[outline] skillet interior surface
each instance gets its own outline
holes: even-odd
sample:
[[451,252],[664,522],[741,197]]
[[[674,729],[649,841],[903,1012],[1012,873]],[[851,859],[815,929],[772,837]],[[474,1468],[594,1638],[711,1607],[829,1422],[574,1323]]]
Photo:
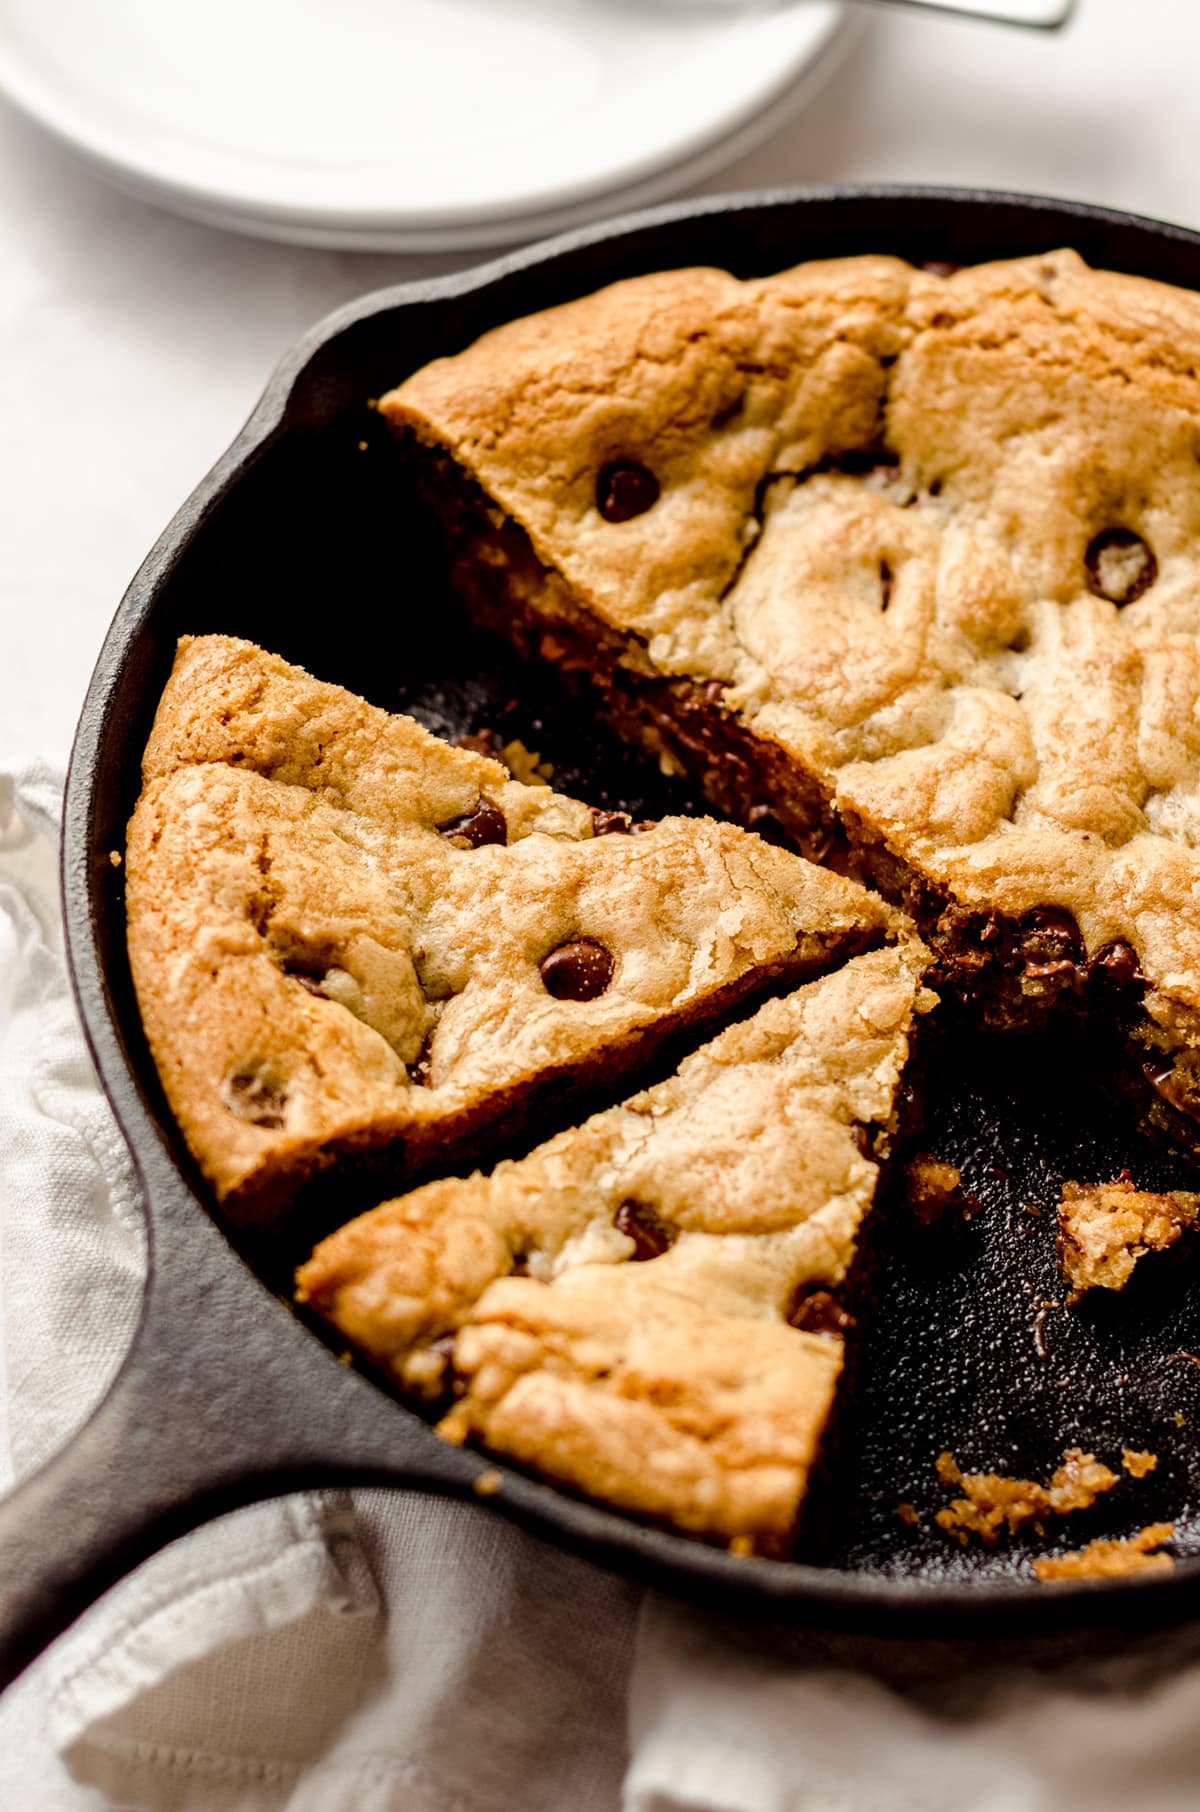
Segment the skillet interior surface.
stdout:
[[[1087,209],[963,193],[867,191],[758,198],[664,210],[469,274],[370,298],[320,327],[282,368],[243,437],[165,535],[127,595],[98,669],[71,773],[66,855],[70,949],[82,1007],[104,1079],[136,1151],[163,1131],[173,1162],[205,1208],[212,1206],[171,1126],[143,1040],[126,964],[121,871],[110,864],[138,791],[138,760],[179,633],[242,634],[448,736],[492,726],[551,760],[559,788],[639,816],[702,808],[698,797],[586,721],[555,686],[467,625],[447,588],[431,525],[409,496],[392,447],[367,401],[432,356],[460,348],[488,326],[636,272],[700,261],[755,275],[807,258],[873,250],[960,263],[1074,245],[1090,262],[1200,286],[1200,240],[1183,232]],[[916,1628],[923,1606],[982,1624],[993,1606],[1027,1621],[1118,1620],[1137,1604],[1181,1607],[1200,1574],[1200,1271],[1193,1263],[1149,1261],[1123,1297],[1065,1311],[1055,1262],[1053,1206],[1060,1178],[1109,1179],[1127,1165],[1142,1186],[1198,1186],[1184,1160],[1145,1144],[1096,1087],[1102,1054],[1082,1044],[996,1044],[948,1034],[932,1076],[927,1147],[958,1164],[984,1211],[952,1241],[916,1241],[885,1225],[875,1311],[859,1378],[857,1432],[845,1452],[845,1507],[822,1567],[737,1562],[671,1536],[625,1537],[616,1520],[539,1488],[536,1520],[550,1533],[667,1582],[720,1590],[729,1602],[842,1620],[849,1605],[879,1627]],[[931,1521],[947,1495],[934,1478],[935,1456],[949,1448],[967,1466],[1045,1478],[1072,1444],[1118,1466],[1123,1446],[1156,1451],[1159,1467],[1064,1526],[1067,1545],[1172,1519],[1181,1561],[1165,1598],[1162,1582],[1051,1590],[1031,1584],[1028,1546],[959,1549]],[[297,1244],[232,1235],[246,1259],[281,1296]],[[412,1420],[379,1394],[381,1415]],[[900,1501],[917,1507],[916,1525],[897,1516]],[[533,1502],[518,1483],[510,1507]]]

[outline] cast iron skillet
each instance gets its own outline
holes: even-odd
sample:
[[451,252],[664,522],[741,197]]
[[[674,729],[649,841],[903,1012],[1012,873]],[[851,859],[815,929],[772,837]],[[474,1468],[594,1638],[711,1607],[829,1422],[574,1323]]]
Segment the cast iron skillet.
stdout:
[[[375,1481],[469,1496],[490,1461],[440,1443],[421,1419],[336,1358],[287,1305],[287,1246],[254,1248],[221,1226],[164,1106],[143,1041],[125,960],[121,870],[111,864],[138,789],[139,756],[180,632],[236,631],[450,733],[497,722],[556,760],[556,782],[597,802],[655,810],[693,802],[622,751],[460,621],[443,590],[429,529],[408,498],[367,401],[433,356],[461,348],[487,327],[635,273],[699,261],[754,275],[807,258],[871,251],[960,263],[1074,245],[1091,263],[1200,287],[1200,236],[1103,210],[995,194],[882,188],[772,193],[669,207],[574,234],[469,272],[373,294],[330,317],[286,356],[245,430],[172,522],[129,587],[104,645],[80,719],[67,788],[62,870],[68,949],[80,1011],[101,1078],[143,1178],[151,1259],[141,1325],[118,1379],[75,1440],[0,1506],[0,1679],[11,1678],[108,1586],[173,1536],[246,1502],[302,1487]],[[1142,1184],[1190,1181],[1178,1161],[1144,1148],[1118,1115],[1096,1102],[1085,1050],[990,1050],[977,1040],[949,1047],[927,1140],[959,1165],[986,1210],[955,1243],[884,1239],[875,1338],[863,1361],[860,1438],[847,1455],[848,1496],[823,1565],[745,1560],[630,1521],[504,1468],[488,1505],[595,1561],[727,1610],[891,1637],[970,1634],[1002,1639],[1180,1619],[1200,1597],[1199,1361],[1191,1359],[1200,1293],[1189,1266],[1164,1264],[1119,1300],[1069,1314],[1043,1306],[1059,1298],[1049,1207],[1061,1176],[1108,1178],[1129,1163]],[[1070,1542],[1173,1518],[1180,1562],[1174,1573],[1099,1585],[1035,1586],[1021,1550],[961,1551],[932,1525],[935,1455],[951,1447],[964,1464],[1044,1476],[1074,1441],[1114,1460],[1125,1444],[1159,1453],[1158,1471],[1119,1490],[1070,1530]],[[901,1498],[921,1512],[915,1528],[895,1514]]]

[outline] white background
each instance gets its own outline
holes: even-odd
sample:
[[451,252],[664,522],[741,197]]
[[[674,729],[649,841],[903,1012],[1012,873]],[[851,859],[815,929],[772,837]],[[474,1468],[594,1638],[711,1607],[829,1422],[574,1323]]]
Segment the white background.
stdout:
[[[142,554],[246,417],[276,360],[292,339],[330,308],[368,289],[448,266],[456,260],[319,252],[258,243],[176,219],[113,190],[5,108],[0,126],[0,755],[66,758],[77,708],[106,625]],[[1107,202],[1200,225],[1200,10],[1192,0],[1082,0],[1077,21],[1059,38],[872,8],[868,28],[817,100],[787,129],[708,186],[729,189],[768,183],[909,180],[1010,187]]]

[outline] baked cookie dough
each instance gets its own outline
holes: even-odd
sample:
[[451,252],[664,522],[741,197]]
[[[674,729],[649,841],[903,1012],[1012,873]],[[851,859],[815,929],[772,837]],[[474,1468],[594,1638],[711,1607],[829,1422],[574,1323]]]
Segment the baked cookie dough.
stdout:
[[845,1298],[884,1161],[895,1138],[899,1091],[917,1022],[934,1001],[920,981],[927,955],[913,940],[865,954],[759,1010],[686,1058],[673,1076],[485,1176],[437,1181],[357,1218],[325,1240],[298,1273],[299,1295],[410,1395],[449,1402],[439,1431],[523,1463],[552,1480],[630,1511],[748,1551],[783,1554],[792,1544],[835,1411],[850,1319]]

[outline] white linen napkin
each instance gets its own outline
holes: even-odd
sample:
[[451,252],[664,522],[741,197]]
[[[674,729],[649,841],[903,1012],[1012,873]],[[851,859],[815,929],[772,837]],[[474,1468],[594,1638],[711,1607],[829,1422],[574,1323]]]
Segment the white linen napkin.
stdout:
[[[0,1807],[27,1812],[97,1812],[105,1806],[172,1812],[495,1812],[519,1802],[525,1812],[616,1812],[624,1763],[624,1713],[637,1592],[622,1581],[547,1547],[474,1505],[377,1490],[309,1493],[248,1508],[175,1543],[115,1589],[0,1702]],[[117,1367],[136,1324],[143,1264],[142,1218],[135,1176],[88,1061],[64,976],[55,867],[60,783],[49,771],[29,768],[0,774],[0,1315],[7,1386],[3,1484],[30,1471],[77,1428]]]
[[[379,1490],[302,1494],[242,1511],[175,1543],[116,1588],[0,1701],[0,1806],[48,1812],[512,1812],[842,1812],[1191,1812],[1200,1797],[1200,1679],[1191,1632],[1131,1657],[1053,1673],[964,1668],[959,1654],[914,1643],[885,1664],[853,1642],[726,1623],[634,1588],[520,1532],[479,1506]],[[76,1428],[117,1366],[136,1320],[143,1258],[137,1182],[88,1064],[63,971],[54,866],[59,782],[43,768],[0,773],[0,1314],[7,1385],[0,1439],[9,1480],[30,1470]]]

